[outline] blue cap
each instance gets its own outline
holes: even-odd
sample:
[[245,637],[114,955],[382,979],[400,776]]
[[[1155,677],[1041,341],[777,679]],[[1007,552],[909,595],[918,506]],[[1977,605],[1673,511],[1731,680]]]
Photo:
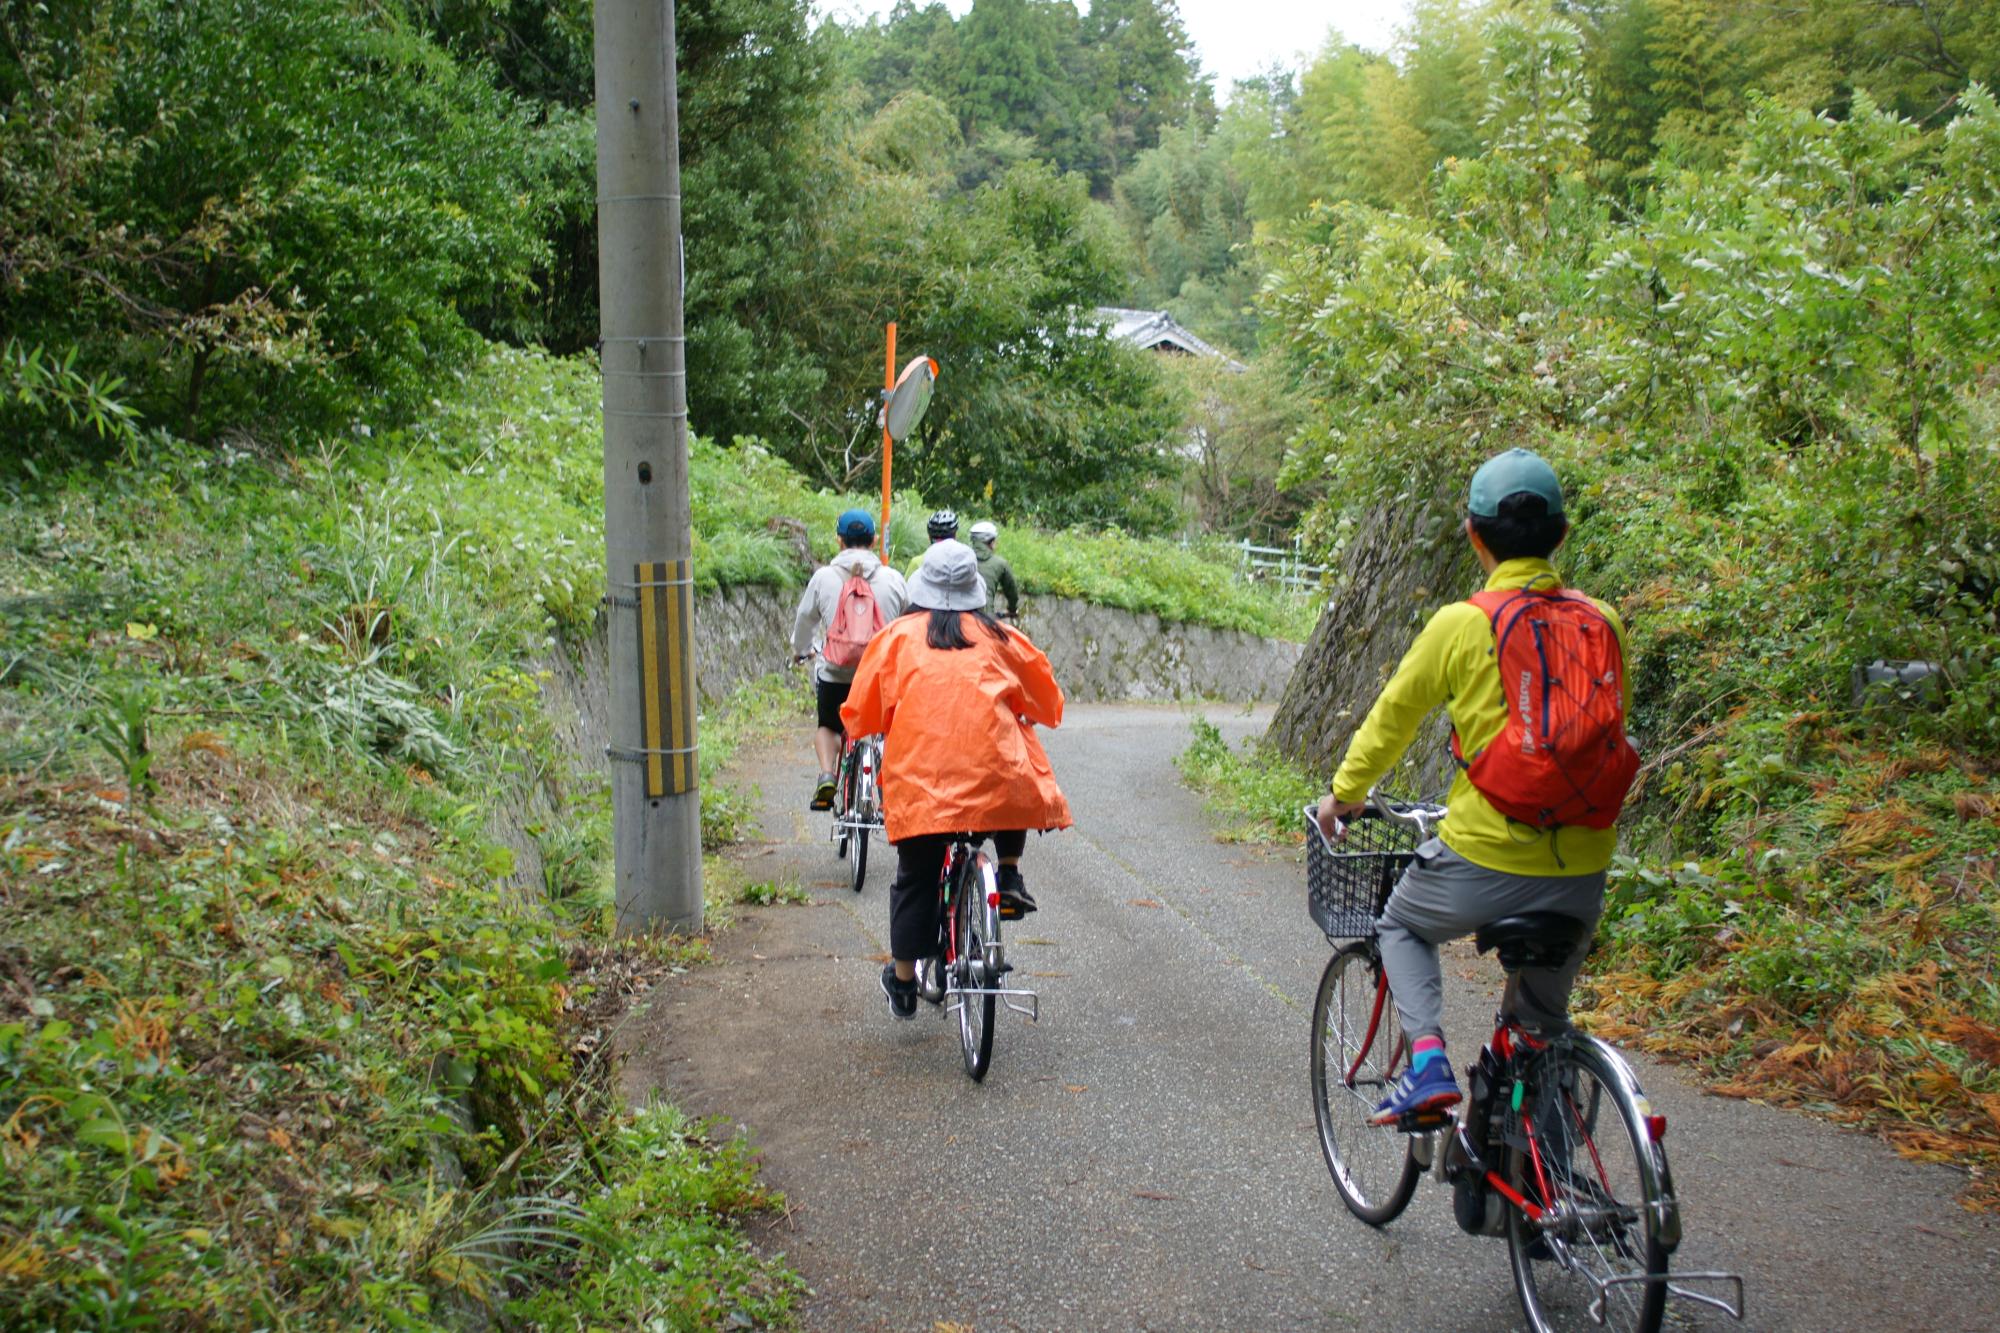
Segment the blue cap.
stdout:
[[836,527],[837,533],[841,538],[853,538],[857,537],[872,538],[875,534],[875,525],[873,519],[867,512],[857,509],[849,509],[839,516]]
[[1512,495],[1526,493],[1538,496],[1544,500],[1549,514],[1554,516],[1563,514],[1563,497],[1555,472],[1542,458],[1526,449],[1515,448],[1491,458],[1474,473],[1470,483],[1469,508],[1472,515],[1489,518],[1497,516],[1501,502]]

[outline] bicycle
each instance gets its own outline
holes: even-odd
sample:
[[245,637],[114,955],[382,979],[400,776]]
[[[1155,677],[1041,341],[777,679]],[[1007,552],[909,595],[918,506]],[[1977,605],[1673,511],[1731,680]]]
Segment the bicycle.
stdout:
[[[850,888],[857,894],[864,891],[870,834],[885,832],[880,789],[882,745],[881,736],[852,737],[843,731],[829,832],[837,858],[850,860]],[[810,653],[792,656],[791,664],[794,668],[822,655],[817,644]]]
[[864,890],[870,835],[885,832],[880,786],[882,744],[880,736],[851,737],[844,734],[830,831],[837,857],[849,860],[850,888],[857,894]]
[[[1504,1012],[1469,1073],[1461,1109],[1409,1114],[1396,1123],[1376,1126],[1371,1118],[1411,1054],[1384,975],[1374,924],[1415,849],[1443,821],[1443,806],[1401,802],[1370,792],[1368,808],[1329,841],[1308,805],[1308,911],[1336,950],[1323,971],[1314,1003],[1311,1085],[1322,1154],[1342,1201],[1357,1218],[1378,1229],[1402,1214],[1427,1168],[1453,1187],[1454,1218],[1468,1233],[1506,1236],[1514,1282],[1528,1326],[1539,1333],[1588,1322],[1643,1333],[1659,1329],[1668,1297],[1690,1300],[1743,1319],[1743,1281],[1736,1273],[1669,1273],[1670,1259],[1681,1238],[1680,1216],[1664,1149],[1665,1117],[1654,1112],[1629,1065],[1611,1044],[1569,1029],[1544,1041]],[[1560,963],[1589,928],[1584,921],[1554,913],[1534,912],[1494,920],[1473,936],[1478,953],[1495,952],[1506,974]],[[1734,1300],[1693,1290],[1692,1283],[1733,1284]]]
[[959,833],[949,843],[939,879],[939,938],[937,955],[917,961],[918,993],[948,1016],[957,1013],[965,1071],[975,1081],[982,1081],[990,1066],[995,1019],[999,1005],[1038,1022],[1039,999],[1033,991],[998,985],[1013,968],[1006,960],[1001,935],[1000,900],[995,863],[980,846],[987,834]]

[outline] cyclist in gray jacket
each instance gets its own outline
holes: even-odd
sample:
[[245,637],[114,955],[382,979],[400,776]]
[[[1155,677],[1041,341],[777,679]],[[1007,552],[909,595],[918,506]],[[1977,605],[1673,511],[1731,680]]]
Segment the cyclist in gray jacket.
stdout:
[[[834,618],[841,590],[857,574],[868,581],[885,625],[901,614],[907,602],[907,587],[901,574],[883,564],[870,548],[875,536],[875,523],[866,512],[850,509],[840,516],[836,529],[844,548],[809,580],[797,607],[792,634],[794,661],[804,660],[823,640]],[[821,811],[832,807],[843,734],[839,711],[848,696],[855,668],[835,666],[821,658],[816,667],[817,722],[814,743],[820,771],[810,808]]]

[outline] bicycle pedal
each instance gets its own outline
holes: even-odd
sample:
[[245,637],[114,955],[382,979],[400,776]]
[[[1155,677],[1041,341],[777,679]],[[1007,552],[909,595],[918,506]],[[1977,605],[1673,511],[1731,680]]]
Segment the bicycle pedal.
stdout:
[[1455,1123],[1455,1117],[1448,1111],[1435,1110],[1411,1112],[1399,1117],[1395,1125],[1398,1132],[1413,1133],[1425,1133],[1447,1128]]

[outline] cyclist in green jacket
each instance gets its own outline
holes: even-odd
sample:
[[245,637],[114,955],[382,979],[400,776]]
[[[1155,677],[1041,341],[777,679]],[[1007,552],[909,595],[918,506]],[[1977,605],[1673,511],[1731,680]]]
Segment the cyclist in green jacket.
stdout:
[[[1594,924],[1601,915],[1607,869],[1618,837],[1615,827],[1532,827],[1503,815],[1461,770],[1453,783],[1440,835],[1420,846],[1377,923],[1383,966],[1412,1051],[1410,1067],[1378,1108],[1377,1123],[1390,1123],[1409,1112],[1442,1109],[1462,1099],[1444,1049],[1440,944],[1504,916],[1533,911],[1557,912]],[[1476,755],[1499,736],[1508,721],[1509,704],[1496,661],[1494,630],[1483,610],[1463,600],[1439,608],[1417,637],[1356,733],[1317,813],[1322,830],[1335,837],[1336,822],[1362,811],[1367,792],[1397,761],[1433,708],[1445,704],[1465,755]],[[1550,557],[1568,533],[1562,494],[1554,469],[1529,451],[1515,449],[1487,461],[1471,479],[1466,535],[1487,576],[1486,589],[1562,588]],[[1567,1024],[1567,1000],[1588,949],[1589,932],[1560,967],[1522,969],[1511,982],[1502,1006],[1536,1030],[1558,1030]],[[1625,630],[1613,608],[1596,602],[1623,655]],[[1630,711],[1630,682],[1619,670],[1624,712]]]
[[979,521],[969,529],[970,544],[977,559],[978,569],[988,589],[987,611],[995,612],[1003,595],[1006,602],[1005,616],[1010,619],[1017,618],[1019,603],[1019,587],[1010,565],[995,549],[998,536],[998,526],[990,521]]

